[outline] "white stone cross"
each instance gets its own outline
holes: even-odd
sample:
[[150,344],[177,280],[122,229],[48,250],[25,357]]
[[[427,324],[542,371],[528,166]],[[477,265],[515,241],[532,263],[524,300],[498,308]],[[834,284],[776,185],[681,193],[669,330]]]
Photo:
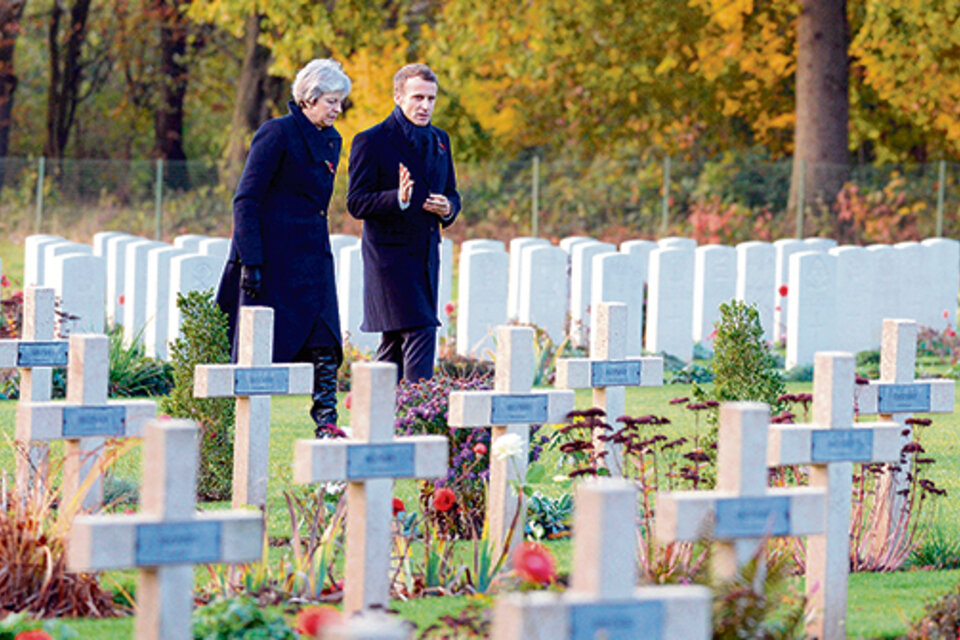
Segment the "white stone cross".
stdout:
[[633,483],[619,479],[589,479],[577,485],[573,539],[573,561],[570,589],[565,593],[537,592],[526,594],[512,594],[502,597],[495,608],[492,637],[496,640],[583,640],[601,638],[608,640],[635,640],[640,638],[680,640],[705,640],[711,636],[712,591],[704,586],[637,586],[637,492]]
[[348,615],[375,607],[386,607],[389,601],[393,483],[396,478],[432,478],[446,476],[449,442],[444,436],[423,436],[395,438],[396,364],[357,362],[352,365],[352,437],[348,439],[298,440],[295,447],[293,480],[300,484],[336,481],[347,481],[346,554],[344,600],[344,612]]
[[808,536],[806,551],[806,591],[808,602],[814,613],[807,626],[807,635],[825,640],[842,640],[846,638],[847,589],[849,570],[851,502],[853,463],[896,462],[900,455],[900,425],[894,422],[855,423],[852,399],[855,382],[855,358],[851,353],[821,352],[815,354],[813,390],[813,424],[770,425],[767,462],[770,466],[809,465],[810,486],[825,489],[828,497],[825,533]]
[[[68,340],[54,340],[55,314],[55,293],[52,287],[39,287],[30,285],[25,289],[21,339],[0,339],[0,368],[18,368],[20,373],[19,394],[21,401],[36,402],[50,401],[52,395],[52,368],[68,366]],[[34,475],[34,470],[39,471],[44,468],[48,450],[47,446],[35,443],[18,441],[16,461],[16,489],[23,493],[35,477],[42,477],[43,473]]]
[[191,615],[195,564],[216,563],[232,564],[257,561],[262,557],[264,526],[262,514],[249,511],[216,511],[196,513],[195,495],[200,432],[193,422],[184,420],[153,420],[145,427],[143,449],[143,484],[141,492],[141,513],[134,515],[79,516],[74,522],[67,546],[67,563],[70,571],[94,571],[140,568],[137,592],[138,609],[134,637],[138,640],[192,640]]
[[[533,375],[533,351],[534,331],[531,327],[499,326],[496,332],[497,346],[494,391],[455,391],[450,394],[448,423],[450,427],[469,428],[491,428],[491,454],[498,439],[508,434],[516,434],[520,439],[523,448],[518,457],[499,460],[491,456],[487,510],[490,539],[496,549],[502,549],[519,506],[521,516],[525,513],[522,496],[517,499],[509,495],[509,482],[524,483],[528,464],[528,448],[531,424],[557,424],[563,422],[574,407],[574,392],[565,390],[532,391]],[[511,549],[522,540],[524,526],[523,517],[517,517],[511,542]]]
[[[69,347],[66,402],[43,402],[21,401],[17,406],[16,441],[23,442],[64,440],[63,492],[64,504],[69,504],[79,492],[88,475],[95,469],[106,438],[128,438],[138,436],[145,422],[156,415],[156,402],[147,400],[108,401],[109,373],[109,338],[104,335],[72,334],[69,340]],[[102,504],[102,484],[98,478],[84,495],[82,506],[89,509],[96,508]]]
[[763,540],[769,537],[802,536],[823,533],[825,524],[826,496],[822,489],[808,487],[785,489],[768,489],[766,457],[769,417],[769,405],[756,402],[721,403],[719,419],[718,468],[717,489],[713,491],[687,491],[658,493],[655,534],[661,542],[690,541],[706,538],[715,540],[712,569],[716,577],[722,580],[733,580],[740,568],[756,554]]
[[[956,381],[945,379],[915,380],[915,372],[918,325],[913,319],[883,319],[880,373],[880,381],[870,381],[868,385],[859,385],[857,399],[859,413],[863,415],[878,414],[901,425],[901,448],[913,439],[913,426],[905,421],[915,413],[953,413]],[[881,512],[879,517],[888,521],[880,530],[890,530],[895,526],[896,514],[900,512],[903,501],[899,491],[906,488],[906,477],[909,470],[909,458],[901,465],[901,473],[883,473],[878,489],[878,499],[886,493],[891,510]]]
[[265,508],[269,470],[269,454],[271,395],[311,394],[313,389],[313,366],[309,363],[273,364],[274,310],[268,307],[245,306],[240,309],[237,365],[219,364],[196,365],[194,381],[194,396],[198,398],[236,397],[236,413],[232,504],[235,509],[246,504]]
[[[625,413],[626,386],[663,386],[663,357],[626,358],[628,309],[625,303],[600,303],[593,314],[590,335],[590,358],[561,358],[557,360],[556,387],[562,389],[592,388],[593,404],[606,412],[606,420],[611,426],[616,427],[616,420]],[[606,467],[623,472],[622,447],[611,443],[609,454],[612,459],[604,462]],[[594,438],[594,445],[598,452],[603,450],[605,443]]]

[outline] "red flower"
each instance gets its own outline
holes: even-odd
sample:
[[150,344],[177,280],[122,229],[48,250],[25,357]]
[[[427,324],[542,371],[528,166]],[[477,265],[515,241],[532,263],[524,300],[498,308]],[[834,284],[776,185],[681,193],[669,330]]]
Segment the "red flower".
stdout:
[[393,515],[396,516],[400,513],[406,511],[405,505],[401,499],[394,497],[392,500]]
[[444,305],[444,311],[447,316],[449,316],[453,314],[456,308],[454,303],[453,302],[449,302]]
[[779,312],[783,309],[780,308],[782,307],[778,305],[775,307],[775,311]]
[[351,410],[352,408],[352,392],[348,392],[344,399],[344,406],[347,410]]
[[956,334],[954,330],[948,328],[945,332],[946,336],[951,338],[956,336]]
[[543,584],[551,584],[555,578],[555,559],[551,552],[541,544],[532,542],[523,542],[516,549],[513,557],[514,567],[519,577],[525,581]]
[[8,287],[10,286],[10,282],[8,278],[5,274],[1,275],[0,276],[0,286],[4,287]]
[[118,303],[121,305],[125,304],[125,295],[121,294],[118,299]]
[[331,174],[335,174],[335,169],[333,165],[330,161],[326,160],[325,163],[328,169]]
[[331,606],[311,606],[303,609],[298,613],[296,623],[296,632],[309,638],[318,638],[321,629],[339,623],[341,616],[340,611]]
[[944,319],[948,319],[949,317],[949,310],[944,310],[942,315]]
[[474,445],[473,450],[476,456],[482,456],[487,454],[487,448],[485,444],[481,442]]
[[788,294],[788,287],[785,283],[779,287],[778,292],[781,297],[786,297]]
[[158,421],[159,420],[170,420],[171,416],[168,414],[161,414],[157,416]]
[[15,640],[54,640],[46,631],[39,629],[35,630],[26,631],[18,633],[15,637]]
[[441,487],[434,493],[433,500],[433,505],[435,509],[441,512],[449,511],[456,503],[456,495],[449,487]]

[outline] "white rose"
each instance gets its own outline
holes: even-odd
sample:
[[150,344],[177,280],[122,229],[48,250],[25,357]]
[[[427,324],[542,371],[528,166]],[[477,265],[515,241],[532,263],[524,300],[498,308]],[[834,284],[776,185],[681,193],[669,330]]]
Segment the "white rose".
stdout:
[[518,457],[522,454],[523,448],[523,444],[520,436],[516,434],[507,434],[500,437],[492,444],[491,455],[498,460],[502,460],[513,457]]

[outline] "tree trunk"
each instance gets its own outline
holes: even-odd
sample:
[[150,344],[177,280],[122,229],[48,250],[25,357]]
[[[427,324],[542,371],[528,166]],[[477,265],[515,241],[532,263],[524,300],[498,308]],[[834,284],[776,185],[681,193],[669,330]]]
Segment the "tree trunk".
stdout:
[[48,37],[50,80],[48,92],[46,122],[46,138],[44,146],[44,155],[51,158],[59,158],[63,156],[80,99],[80,87],[85,79],[81,57],[82,50],[86,35],[91,0],[75,0],[69,10],[69,23],[66,27],[64,41],[60,41],[60,24],[64,16],[64,8],[59,0],[55,0],[51,9],[48,27]]
[[15,44],[20,31],[20,23],[26,4],[26,0],[0,0],[0,188],[3,184],[4,172],[2,161],[9,153],[9,136],[11,127],[14,96],[18,81],[14,64]]
[[253,133],[267,117],[270,102],[276,92],[271,79],[267,72],[270,61],[270,50],[259,43],[261,15],[253,14],[246,21],[244,40],[244,58],[237,85],[237,90],[228,137],[224,152],[222,174],[224,182],[232,191],[238,184],[248,150],[249,141]]
[[796,84],[796,117],[795,146],[789,208],[795,212],[802,182],[805,210],[830,210],[849,173],[848,129],[849,111],[848,25],[846,15],[846,0],[802,0],[798,28],[798,50]]
[[186,190],[191,185],[185,162],[186,156],[183,146],[184,120],[184,104],[188,80],[188,71],[185,60],[187,45],[187,23],[179,0],[166,1],[158,0],[158,13],[161,19],[160,36],[160,78],[160,96],[155,117],[155,151],[157,156],[171,163],[165,168],[164,181],[167,187]]

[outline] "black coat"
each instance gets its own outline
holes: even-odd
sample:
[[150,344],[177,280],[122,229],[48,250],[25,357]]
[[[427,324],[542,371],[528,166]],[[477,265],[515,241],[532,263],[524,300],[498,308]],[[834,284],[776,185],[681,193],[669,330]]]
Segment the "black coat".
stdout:
[[[462,207],[457,189],[449,136],[441,129],[428,125],[434,138],[425,163],[416,153],[392,114],[383,122],[356,135],[352,143],[349,166],[348,210],[353,217],[363,220],[362,253],[364,272],[364,317],[361,329],[370,332],[403,330],[439,325],[437,310],[440,228],[451,225]],[[409,208],[402,211],[398,203],[399,163],[405,164],[415,182]],[[430,193],[444,194],[451,203],[451,214],[442,222],[435,214],[423,210],[422,206]]]
[[[256,132],[233,202],[233,232],[230,255],[217,293],[217,304],[228,315],[232,342],[238,319],[238,306],[259,305],[272,307],[275,311],[273,358],[275,362],[289,362],[306,343],[316,325],[320,330],[320,346],[340,348],[341,340],[336,290],[326,213],[332,193],[341,146],[341,137],[333,127],[317,129],[294,103],[289,102],[290,115],[267,121]],[[248,298],[239,287],[241,265],[262,265],[262,294],[255,299]]]

